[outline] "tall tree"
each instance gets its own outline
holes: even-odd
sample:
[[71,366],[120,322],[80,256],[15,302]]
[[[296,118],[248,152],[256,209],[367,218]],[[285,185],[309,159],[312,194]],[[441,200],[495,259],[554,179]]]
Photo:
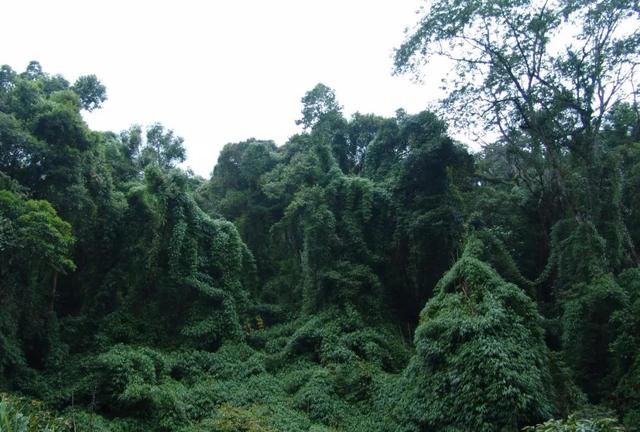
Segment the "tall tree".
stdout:
[[146,136],[147,140],[145,148],[141,151],[144,165],[151,163],[165,169],[173,167],[178,163],[184,162],[186,158],[186,151],[183,145],[184,141],[182,137],[175,136],[173,129],[166,130],[164,126],[159,123],[155,123],[147,128]]
[[415,334],[416,353],[405,373],[406,391],[396,409],[405,431],[434,430],[519,431],[524,426],[549,417],[555,410],[552,394],[548,352],[544,344],[540,318],[533,302],[516,286],[506,282],[488,265],[476,258],[483,247],[483,243],[471,235],[461,257],[437,284],[436,294],[425,306],[420,315],[420,323]]
[[[614,339],[607,326],[611,317],[626,305],[624,293],[614,281],[613,275],[640,262],[624,216],[622,160],[609,151],[615,119],[622,120],[623,106],[633,107],[623,114],[630,117],[622,122],[632,125],[638,121],[636,105],[640,58],[640,11],[638,1],[561,0],[552,2],[520,0],[464,2],[453,0],[439,0],[432,3],[416,27],[395,54],[396,73],[419,73],[424,62],[444,56],[454,63],[457,73],[449,85],[450,94],[444,101],[444,109],[459,126],[481,125],[496,133],[508,169],[501,168],[497,179],[489,170],[481,172],[480,191],[499,190],[510,199],[525,203],[529,210],[519,220],[531,229],[536,227],[544,233],[538,246],[531,242],[534,256],[546,255],[548,263],[536,281],[543,311],[550,317],[561,318],[560,337],[565,358],[578,373],[583,387],[595,401],[612,389],[604,376],[610,371],[611,359],[608,344]],[[487,222],[495,235],[513,241],[517,238],[507,233],[521,227],[498,224],[490,212]],[[500,269],[505,270],[510,259],[508,251]],[[585,352],[592,352],[594,359],[585,362]],[[523,289],[533,284],[520,278]],[[542,283],[548,276],[554,276],[550,282]],[[560,46],[553,41],[563,40]]]
[[335,91],[324,84],[319,83],[311,90],[307,92],[301,100],[303,105],[302,118],[296,121],[296,124],[301,125],[306,129],[312,128],[322,117],[332,113],[341,113],[342,108],[337,101]]
[[[518,0],[466,2],[444,0],[433,2],[415,30],[397,51],[395,57],[396,73],[418,72],[425,62],[439,56],[447,57],[454,62],[457,71],[445,104],[454,120],[465,120],[484,124],[498,133],[506,144],[513,146],[522,165],[533,168],[517,172],[528,184],[537,184],[564,207],[572,207],[575,212],[591,211],[596,204],[576,197],[571,190],[571,181],[563,155],[567,152],[589,164],[598,159],[602,153],[601,131],[607,114],[616,104],[629,98],[636,92],[634,83],[638,78],[637,64],[640,59],[640,42],[638,5],[636,1],[573,1],[541,2],[530,0]],[[556,47],[551,41],[561,37],[567,42],[561,47]],[[595,196],[592,189],[585,194]]]
[[82,108],[90,112],[101,107],[103,102],[107,101],[106,88],[98,79],[95,75],[85,75],[87,76],[82,76],[77,79],[72,88],[80,97],[81,104]]

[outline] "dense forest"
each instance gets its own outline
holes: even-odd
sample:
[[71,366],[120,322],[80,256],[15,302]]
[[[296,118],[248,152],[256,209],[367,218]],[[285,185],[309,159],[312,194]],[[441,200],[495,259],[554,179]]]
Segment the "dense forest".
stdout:
[[[640,58],[640,3],[630,0],[482,0],[478,1],[434,0],[395,52],[395,72],[429,80],[429,64],[445,59],[456,66],[440,108],[411,115],[400,108],[392,118],[358,113],[346,118],[334,90],[320,83],[302,97],[301,132],[282,145],[256,138],[225,145],[208,180],[179,167],[187,159],[183,139],[160,123],[116,133],[91,131],[81,114],[101,107],[107,92],[96,76],[82,76],[74,83],[47,72],[35,60],[21,73],[6,65],[0,68],[0,392],[0,431],[313,431],[640,431],[640,187],[640,115],[635,84]],[[450,136],[450,127],[490,137],[476,153]]]

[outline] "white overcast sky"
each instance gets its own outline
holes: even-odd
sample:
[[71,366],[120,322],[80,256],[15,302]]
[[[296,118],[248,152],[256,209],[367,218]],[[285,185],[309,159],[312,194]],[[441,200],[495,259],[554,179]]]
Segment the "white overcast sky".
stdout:
[[415,84],[407,77],[392,77],[392,52],[403,40],[405,27],[413,25],[419,18],[416,12],[425,0],[326,0],[124,1],[60,0],[52,1],[4,0],[2,7],[2,34],[4,42],[0,48],[0,62],[22,72],[30,60],[38,60],[49,74],[61,73],[72,83],[79,75],[94,74],[106,85],[109,99],[101,110],[84,116],[92,129],[120,131],[135,123],[146,125],[158,121],[184,138],[188,154],[187,165],[200,175],[208,177],[224,144],[249,138],[272,139],[279,145],[301,129],[293,123],[300,117],[300,98],[317,83],[322,82],[334,88],[347,116],[357,111],[390,116],[401,106],[409,112],[418,112],[436,99],[442,73],[426,74],[426,84]]

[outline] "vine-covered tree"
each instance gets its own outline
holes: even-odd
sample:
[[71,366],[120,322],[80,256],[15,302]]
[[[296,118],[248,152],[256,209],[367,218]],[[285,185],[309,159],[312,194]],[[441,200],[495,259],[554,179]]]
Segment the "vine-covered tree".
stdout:
[[547,349],[544,343],[540,317],[532,300],[516,286],[506,282],[489,266],[478,259],[477,255],[484,245],[476,238],[470,237],[462,256],[437,284],[435,296],[428,302],[420,315],[420,323],[415,334],[416,354],[406,371],[406,392],[397,408],[405,430],[436,430],[519,431],[522,427],[550,417],[556,411]]
[[[415,71],[434,56],[447,55],[459,70],[441,113],[398,111],[390,118],[360,113],[345,115],[333,89],[319,83],[302,98],[302,130],[281,145],[269,140],[251,139],[225,145],[207,181],[179,167],[187,155],[184,140],[162,124],[134,125],[121,133],[91,131],[81,116],[103,104],[107,91],[93,74],[72,84],[33,61],[24,73],[0,66],[0,393],[0,424],[40,429],[110,431],[363,431],[570,430],[636,430],[640,417],[640,275],[635,245],[640,241],[640,120],[634,87],[638,56],[638,4],[628,0],[543,2],[523,0],[465,2],[434,0],[396,55],[397,72]],[[475,154],[450,135],[446,119],[459,128],[474,119],[498,136]]]

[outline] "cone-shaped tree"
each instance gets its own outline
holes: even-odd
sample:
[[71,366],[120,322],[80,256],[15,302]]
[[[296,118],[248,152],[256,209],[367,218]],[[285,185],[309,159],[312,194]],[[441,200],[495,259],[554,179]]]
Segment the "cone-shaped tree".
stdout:
[[420,323],[415,334],[416,353],[405,373],[406,392],[400,405],[403,430],[473,431],[517,431],[524,426],[549,417],[555,411],[550,396],[550,384],[547,349],[544,344],[539,315],[533,302],[519,287],[504,281],[490,266],[475,258],[483,245],[479,240],[471,238],[462,256],[438,283],[435,296],[427,303],[421,314]]

